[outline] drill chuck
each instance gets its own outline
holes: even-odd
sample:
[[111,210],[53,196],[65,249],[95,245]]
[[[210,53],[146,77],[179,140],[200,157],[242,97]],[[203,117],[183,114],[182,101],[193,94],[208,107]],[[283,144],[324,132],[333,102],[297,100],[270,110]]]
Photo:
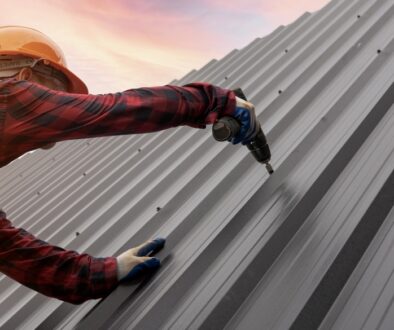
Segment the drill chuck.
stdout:
[[265,136],[261,128],[260,129],[258,133],[254,139],[248,144],[247,143],[247,147],[258,162],[266,164],[266,168],[269,174],[273,174],[273,169],[271,165],[269,164],[271,157],[271,153]]
[[221,142],[222,141],[227,141],[231,140],[231,138],[237,135],[240,129],[240,125],[237,120],[231,117],[226,116],[221,118],[213,125],[212,130],[213,135],[216,140]]

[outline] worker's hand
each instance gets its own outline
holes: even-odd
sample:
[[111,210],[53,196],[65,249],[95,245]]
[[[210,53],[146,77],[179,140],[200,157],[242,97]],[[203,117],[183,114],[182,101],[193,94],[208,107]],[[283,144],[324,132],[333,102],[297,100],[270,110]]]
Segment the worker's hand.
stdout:
[[238,133],[231,141],[233,144],[237,144],[241,142],[243,144],[248,144],[256,135],[260,129],[260,125],[256,117],[254,108],[253,104],[238,97],[236,97],[236,107],[234,112],[232,116],[241,124],[240,130]]
[[117,257],[118,269],[118,281],[127,281],[137,279],[144,275],[145,275],[154,271],[160,267],[160,260],[149,256],[157,252],[164,247],[165,239],[161,238],[154,239],[156,240],[149,241],[141,245],[128,250],[123,253]]

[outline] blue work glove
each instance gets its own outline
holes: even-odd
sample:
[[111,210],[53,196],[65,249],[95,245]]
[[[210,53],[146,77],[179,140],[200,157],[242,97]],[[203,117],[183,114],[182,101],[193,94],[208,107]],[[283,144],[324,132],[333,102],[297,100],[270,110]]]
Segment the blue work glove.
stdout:
[[236,144],[241,143],[244,145],[249,143],[256,135],[260,129],[260,124],[256,117],[254,108],[253,104],[238,97],[236,97],[236,107],[234,112],[232,115],[241,125],[240,130],[236,136],[231,139],[231,143]]
[[117,257],[118,271],[118,280],[123,282],[124,281],[128,281],[138,279],[142,276],[146,275],[153,272],[160,267],[160,260],[156,258],[149,256],[156,253],[164,247],[165,243],[165,239],[161,238],[157,238],[157,239],[147,242],[141,245],[128,250],[123,253]]

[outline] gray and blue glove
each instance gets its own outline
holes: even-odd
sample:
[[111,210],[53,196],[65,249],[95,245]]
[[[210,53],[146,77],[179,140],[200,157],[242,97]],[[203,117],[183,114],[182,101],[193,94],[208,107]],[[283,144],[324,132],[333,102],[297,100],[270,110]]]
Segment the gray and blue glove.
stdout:
[[238,97],[236,97],[236,107],[234,113],[231,115],[240,123],[240,129],[238,133],[235,137],[230,140],[231,143],[236,144],[241,143],[244,145],[248,144],[252,139],[256,136],[260,129],[260,124],[256,117],[255,112],[254,106],[253,104]]
[[160,267],[160,260],[156,258],[149,256],[156,253],[164,247],[165,243],[165,239],[161,238],[158,238],[151,241],[146,242],[141,245],[128,250],[123,253],[117,257],[118,275],[118,281],[126,281],[135,280],[140,278],[145,275],[152,273]]

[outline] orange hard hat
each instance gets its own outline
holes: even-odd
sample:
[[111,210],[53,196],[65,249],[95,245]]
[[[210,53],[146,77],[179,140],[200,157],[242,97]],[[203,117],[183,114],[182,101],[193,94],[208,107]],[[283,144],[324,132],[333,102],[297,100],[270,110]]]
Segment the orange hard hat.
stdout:
[[37,30],[30,28],[19,26],[4,26],[0,28],[0,60],[3,55],[10,56],[24,56],[35,59],[40,59],[44,60],[44,63],[63,73],[68,78],[69,84],[69,91],[73,93],[87,94],[88,90],[84,82],[69,70],[68,71],[66,61],[62,51],[58,45],[48,37]]

